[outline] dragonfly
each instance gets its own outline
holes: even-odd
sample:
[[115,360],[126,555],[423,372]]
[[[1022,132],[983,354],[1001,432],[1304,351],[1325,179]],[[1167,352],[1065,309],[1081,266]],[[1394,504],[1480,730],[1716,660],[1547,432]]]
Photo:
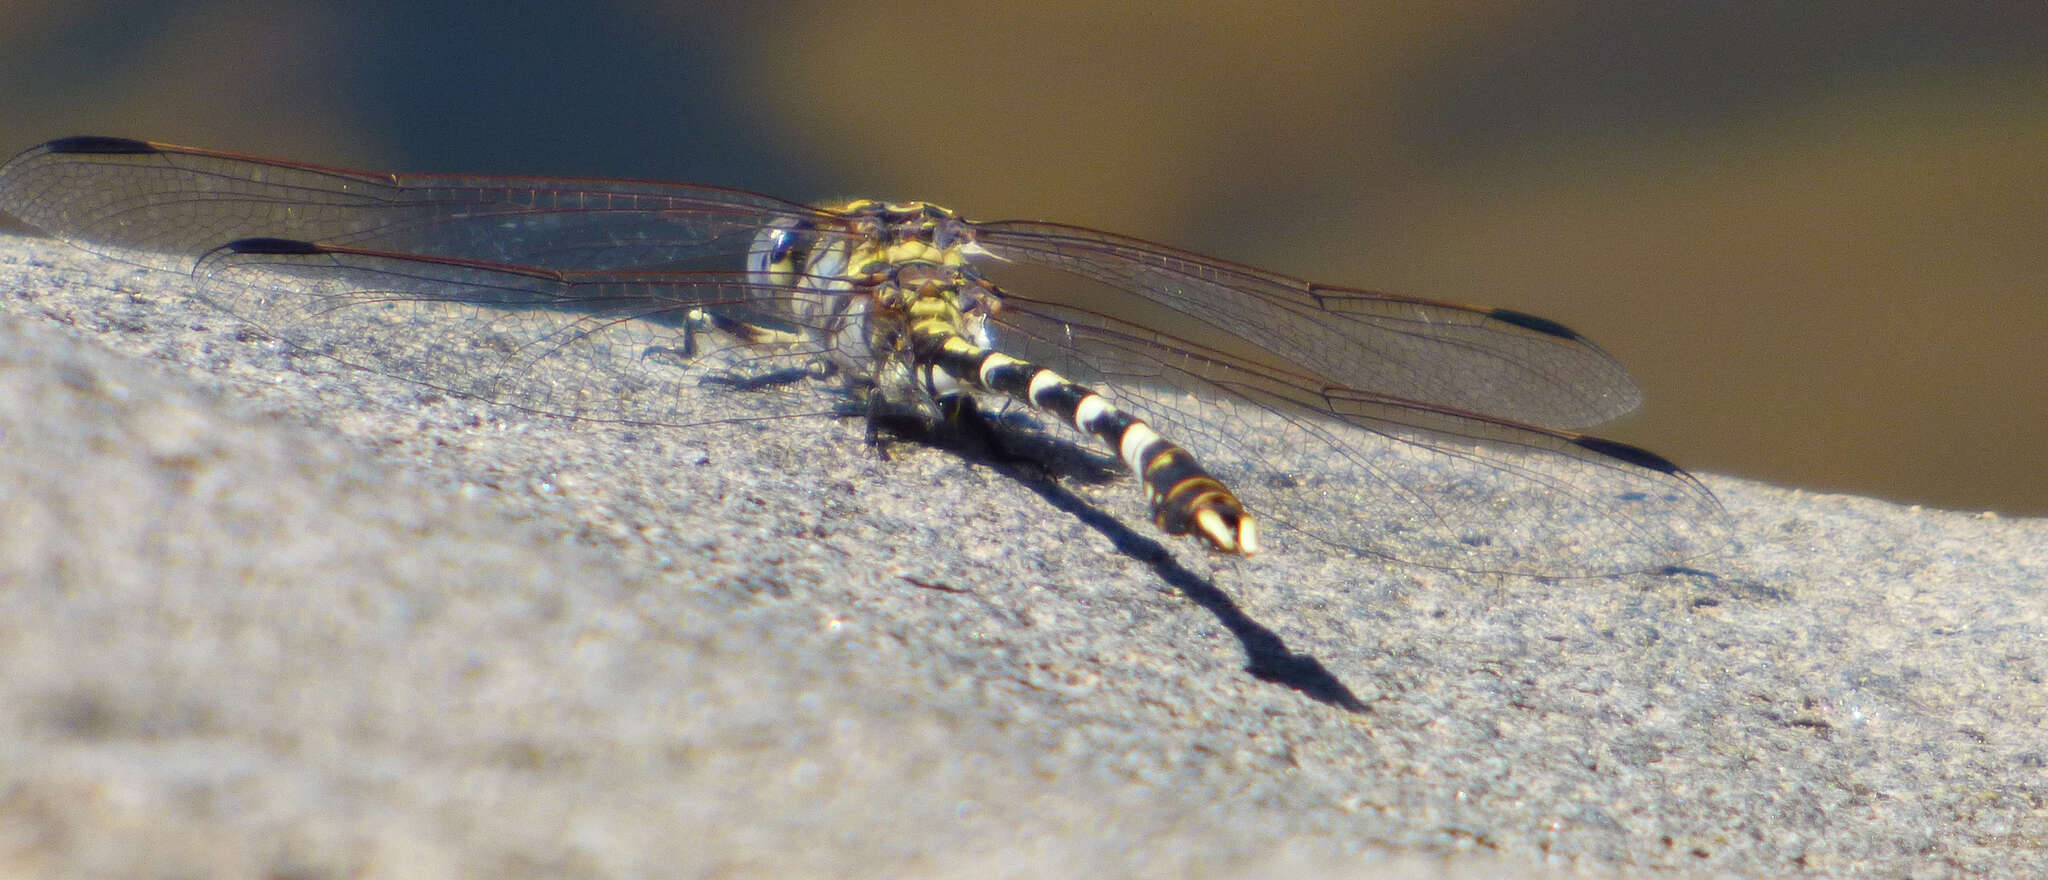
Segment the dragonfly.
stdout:
[[1726,513],[1700,480],[1653,452],[1578,431],[1636,409],[1642,395],[1616,359],[1563,324],[1527,313],[1312,282],[1116,234],[1037,220],[972,221],[931,203],[864,200],[819,207],[717,186],[624,179],[370,172],[124,138],[84,136],[46,142],[0,166],[0,209],[58,238],[114,258],[191,276],[193,296],[293,348],[465,397],[566,418],[674,426],[682,396],[737,385],[763,414],[801,411],[787,377],[833,374],[874,413],[911,413],[924,426],[973,414],[976,398],[1006,399],[1104,443],[1138,476],[1157,528],[1232,556],[1256,554],[1274,534],[1397,562],[1468,571],[1570,578],[1652,570],[1715,553],[1727,540]]

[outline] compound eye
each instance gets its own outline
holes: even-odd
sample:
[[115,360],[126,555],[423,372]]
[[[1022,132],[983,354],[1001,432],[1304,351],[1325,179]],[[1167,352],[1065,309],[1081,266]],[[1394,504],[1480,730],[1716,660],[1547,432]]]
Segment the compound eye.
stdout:
[[800,251],[806,239],[796,227],[796,221],[778,221],[777,225],[765,228],[758,232],[749,250],[747,270],[752,280],[758,283],[787,284],[801,271],[800,263],[806,256]]

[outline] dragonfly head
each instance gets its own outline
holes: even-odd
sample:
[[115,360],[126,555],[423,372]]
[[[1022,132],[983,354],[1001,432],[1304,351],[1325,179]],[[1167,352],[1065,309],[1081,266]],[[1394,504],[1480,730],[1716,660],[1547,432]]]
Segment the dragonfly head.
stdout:
[[815,271],[811,264],[818,237],[814,224],[806,220],[782,219],[758,231],[750,245],[747,256],[747,273],[751,282],[762,285],[787,286],[796,284],[801,277]]

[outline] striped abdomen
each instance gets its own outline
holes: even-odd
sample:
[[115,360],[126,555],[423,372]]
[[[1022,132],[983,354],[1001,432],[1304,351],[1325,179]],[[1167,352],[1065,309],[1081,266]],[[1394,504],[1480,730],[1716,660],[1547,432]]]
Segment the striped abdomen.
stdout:
[[956,330],[950,305],[930,299],[935,312],[919,316],[915,305],[908,340],[918,364],[937,368],[969,387],[1006,394],[1105,441],[1139,477],[1146,491],[1155,525],[1169,535],[1194,534],[1222,552],[1250,555],[1258,551],[1254,519],[1223,483],[1207,473],[1188,451],[1164,439],[1142,420],[1120,409],[1097,392],[1070,381],[1055,372],[974,344]]

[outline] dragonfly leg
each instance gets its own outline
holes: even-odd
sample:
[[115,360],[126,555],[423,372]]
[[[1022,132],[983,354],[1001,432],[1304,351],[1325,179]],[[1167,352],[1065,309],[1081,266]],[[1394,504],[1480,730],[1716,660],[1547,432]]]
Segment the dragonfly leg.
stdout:
[[[757,348],[794,344],[805,341],[806,337],[774,329],[702,309],[691,310],[684,324],[683,346],[678,347],[650,347],[642,357],[656,357],[686,366],[701,354],[697,334],[707,332],[720,334],[742,346]],[[720,386],[743,391],[749,391],[787,386],[809,379],[825,378],[837,372],[837,367],[824,357],[805,366],[768,370],[750,376],[727,370],[708,374],[698,380],[700,385]]]

